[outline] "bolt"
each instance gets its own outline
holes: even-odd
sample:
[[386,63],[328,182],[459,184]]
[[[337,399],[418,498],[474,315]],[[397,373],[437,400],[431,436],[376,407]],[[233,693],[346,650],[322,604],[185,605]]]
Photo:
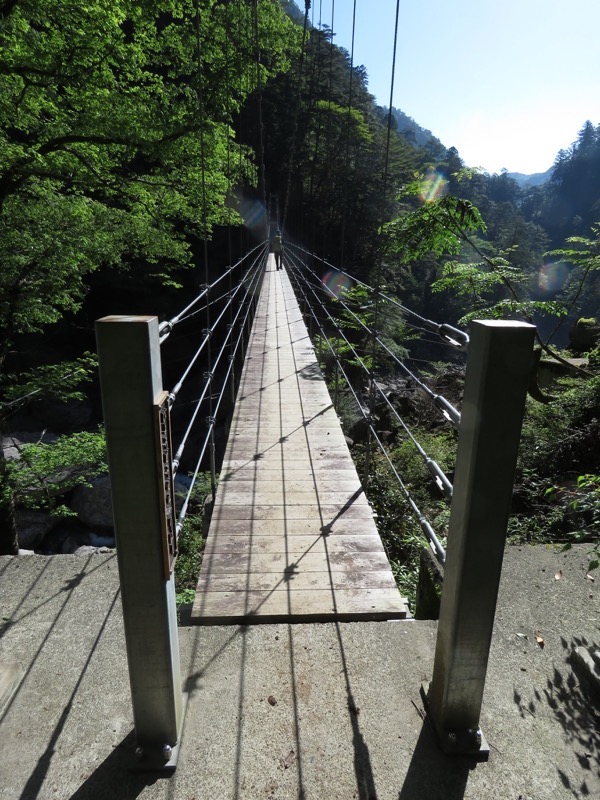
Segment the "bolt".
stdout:
[[138,760],[142,760],[144,756],[144,751],[143,747],[139,746],[137,746],[135,750],[135,756]]
[[165,744],[162,751],[163,752],[163,756],[167,762],[170,760],[172,755],[172,748],[169,744]]

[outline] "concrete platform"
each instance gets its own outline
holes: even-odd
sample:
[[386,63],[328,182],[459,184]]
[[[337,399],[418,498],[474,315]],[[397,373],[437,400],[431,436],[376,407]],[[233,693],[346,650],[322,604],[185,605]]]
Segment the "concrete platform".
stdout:
[[481,723],[491,748],[490,762],[478,765],[441,755],[423,718],[419,684],[431,678],[436,631],[434,622],[381,622],[199,627],[183,623],[179,629],[183,682],[189,697],[179,764],[172,778],[130,773],[134,744],[130,698],[115,555],[0,558],[1,635],[0,665],[12,665],[19,675],[0,712],[0,799],[5,800],[276,800],[564,800],[600,797],[600,711],[584,692],[569,662],[573,646],[597,646],[600,640],[599,574],[594,582],[587,578],[587,548],[584,544],[564,554],[543,547],[507,548]]

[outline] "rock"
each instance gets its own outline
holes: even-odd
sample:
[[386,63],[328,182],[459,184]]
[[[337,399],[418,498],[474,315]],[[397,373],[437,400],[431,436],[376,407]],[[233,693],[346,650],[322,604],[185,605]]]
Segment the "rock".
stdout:
[[97,548],[89,545],[78,546],[74,551],[73,554],[79,556],[84,555],[93,554],[97,552]]
[[584,353],[589,351],[596,347],[600,341],[600,325],[595,318],[579,318],[572,327],[569,333],[571,349],[576,353]]
[[71,506],[77,514],[80,521],[85,525],[91,528],[112,528],[113,522],[110,479],[108,475],[102,475],[92,480],[91,486],[79,486],[74,489],[72,497]]
[[50,516],[47,512],[35,509],[17,509],[16,513],[16,517],[19,545],[25,549],[36,548],[41,544],[44,539],[56,525],[56,519]]
[[62,554],[73,554],[79,548],[79,544],[76,538],[71,536],[67,536],[63,541],[62,546]]
[[[90,487],[80,486],[74,489],[72,497],[71,506],[76,512],[81,523],[89,528],[98,528],[113,529],[113,523],[110,479],[107,474],[94,479]],[[177,510],[181,508],[191,484],[191,478],[183,474],[177,474],[174,481]],[[114,547],[114,539],[105,531],[100,536],[103,541],[97,545],[91,540],[90,545]],[[96,534],[90,534],[91,538]]]
[[89,546],[91,546],[97,549],[100,548],[115,548],[115,540],[114,536],[108,535],[99,535],[91,531],[87,536],[89,542]]
[[19,459],[21,456],[20,449],[22,445],[27,444],[42,443],[47,444],[56,442],[59,437],[55,434],[47,431],[19,431],[2,437],[2,447],[5,459],[10,460]]

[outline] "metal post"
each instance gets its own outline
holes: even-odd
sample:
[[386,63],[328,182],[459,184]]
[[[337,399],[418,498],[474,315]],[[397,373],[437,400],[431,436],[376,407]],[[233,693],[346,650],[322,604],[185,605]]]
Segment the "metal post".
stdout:
[[144,770],[173,770],[176,766],[184,712],[181,686],[174,577],[170,562],[165,560],[166,545],[164,459],[157,431],[157,403],[167,395],[162,390],[158,321],[154,316],[109,316],[97,321],[96,326],[102,392],[123,613],[137,749],[137,768]]
[[515,469],[532,359],[535,326],[513,321],[473,322],[466,374],[445,568],[432,683],[427,697],[428,713],[445,753],[471,754],[484,759],[489,752],[479,726],[481,708],[512,495]]

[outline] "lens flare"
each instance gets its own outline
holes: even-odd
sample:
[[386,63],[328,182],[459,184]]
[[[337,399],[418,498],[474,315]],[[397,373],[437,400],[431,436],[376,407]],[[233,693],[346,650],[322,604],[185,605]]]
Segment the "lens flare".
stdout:
[[330,270],[322,277],[322,284],[338,299],[340,298],[343,292],[349,290],[351,287],[351,279],[336,270]]
[[266,223],[266,213],[263,205],[257,199],[242,198],[239,204],[239,211],[244,221],[244,225],[253,233],[259,234],[264,230]]
[[448,181],[441,172],[430,170],[423,180],[421,186],[420,197],[423,202],[432,202],[446,195],[448,188]]
[[568,267],[562,262],[544,264],[539,270],[537,284],[540,291],[549,294],[553,294],[563,289],[567,286],[570,275]]

